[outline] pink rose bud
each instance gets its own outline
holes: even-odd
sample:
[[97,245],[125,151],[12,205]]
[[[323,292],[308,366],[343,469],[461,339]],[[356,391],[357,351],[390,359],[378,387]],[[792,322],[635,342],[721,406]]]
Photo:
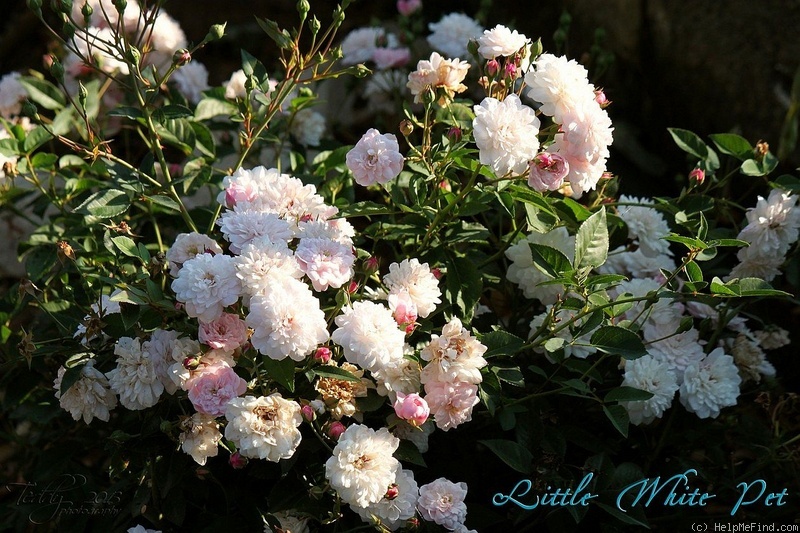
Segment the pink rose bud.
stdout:
[[452,188],[448,180],[444,179],[439,182],[439,186],[440,190],[442,190],[446,192],[451,192]]
[[379,267],[379,263],[377,258],[374,256],[370,256],[364,263],[364,269],[368,276],[377,271]]
[[234,452],[229,459],[229,463],[231,467],[238,470],[244,468],[248,463],[248,459],[240,454],[239,452]]
[[517,78],[517,66],[513,63],[509,63],[506,65],[505,72],[507,77],[513,79]]
[[176,311],[182,311],[184,308],[184,304],[180,302],[175,302],[174,306]]
[[438,268],[434,268],[430,270],[433,275],[437,280],[442,278],[442,273],[440,269]]
[[400,14],[404,16],[408,16],[412,14],[421,8],[422,4],[421,0],[397,0],[397,9]]
[[349,294],[353,294],[357,292],[359,288],[359,284],[355,281],[351,281],[348,285],[346,290]]
[[398,497],[400,493],[398,485],[394,483],[389,486],[385,495],[384,498],[391,501]]
[[301,406],[301,413],[303,417],[307,422],[311,422],[316,418],[316,414],[313,407],[309,404]]
[[594,91],[595,95],[595,101],[599,104],[601,108],[605,108],[609,106],[611,102],[606,96],[602,89],[598,89]]
[[459,142],[462,137],[462,130],[458,127],[452,127],[447,131],[447,136],[451,142]]
[[486,67],[486,72],[489,76],[493,77],[497,74],[500,69],[500,65],[496,59],[492,59],[487,62]]
[[175,52],[173,56],[173,62],[175,65],[182,66],[188,64],[192,59],[191,53],[185,49],[180,49]]
[[416,393],[412,393],[408,395],[398,392],[397,399],[394,404],[395,413],[399,418],[403,419],[416,426],[421,426],[428,418],[430,414],[430,410],[426,400],[421,397]]
[[314,359],[319,362],[323,364],[327,364],[331,359],[332,354],[330,349],[326,347],[320,347],[315,351],[314,355]]
[[554,191],[560,188],[569,172],[569,166],[567,162],[561,155],[547,152],[539,152],[529,163],[529,172],[528,183],[530,187],[539,192],[550,191]]
[[329,427],[328,432],[329,437],[337,441],[344,432],[347,428],[340,422],[337,421],[332,423]]
[[196,356],[190,356],[185,358],[182,364],[183,364],[184,368],[188,370],[194,370],[198,368],[200,364],[200,357],[195,355]]
[[703,184],[705,177],[705,173],[703,169],[699,168],[696,168],[690,172],[689,177],[690,181],[694,181],[698,186]]

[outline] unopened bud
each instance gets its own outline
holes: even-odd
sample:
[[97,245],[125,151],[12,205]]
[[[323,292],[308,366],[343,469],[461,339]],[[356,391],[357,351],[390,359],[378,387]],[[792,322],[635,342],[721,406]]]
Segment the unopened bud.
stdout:
[[75,27],[68,21],[63,24],[62,30],[62,34],[65,41],[70,41],[74,38],[75,32]]
[[313,357],[317,361],[323,364],[327,364],[331,359],[332,353],[330,349],[326,347],[319,347],[315,352]]
[[221,39],[224,35],[225,30],[227,22],[222,24],[218,24],[212,25],[206,37],[205,36],[205,41],[210,41],[217,40]]
[[437,280],[441,278],[443,274],[439,268],[435,268],[431,269],[431,271],[432,274]]
[[348,294],[354,294],[358,291],[359,287],[359,284],[355,281],[351,281],[348,285],[346,291],[347,289]]
[[379,269],[379,262],[376,256],[371,256],[364,261],[364,269],[367,276],[371,276],[374,273]]
[[55,10],[59,11],[68,15],[72,13],[72,0],[55,0],[53,3]]
[[185,358],[182,364],[185,369],[190,370],[194,370],[198,368],[200,364],[200,357],[196,355],[190,356]]
[[611,102],[606,96],[602,89],[598,89],[594,91],[595,95],[595,101],[599,104],[601,108],[605,108],[609,106]]
[[320,22],[317,18],[316,16],[313,16],[311,20],[309,22],[309,27],[312,34],[312,35],[316,35],[319,31],[321,27],[321,23]]
[[94,10],[87,0],[84,4],[81,10],[84,20],[85,25],[89,27],[91,20]]
[[188,64],[192,59],[190,52],[186,49],[180,49],[175,52],[173,56],[173,63],[178,66],[182,66]]
[[702,185],[705,179],[705,171],[700,168],[695,168],[690,172],[689,177],[689,181],[697,185]]
[[64,80],[64,68],[60,61],[54,56],[50,55],[48,60],[50,64],[49,70],[54,79],[60,84],[63,84]]
[[316,418],[316,414],[313,408],[309,405],[305,405],[301,407],[301,413],[303,417],[307,422],[311,422]]
[[229,463],[231,467],[238,470],[243,468],[247,465],[249,461],[247,457],[242,456],[239,452],[234,452],[229,459]]
[[135,65],[139,65],[141,60],[141,53],[134,45],[130,45],[127,51],[126,55],[127,59]]
[[79,88],[78,92],[79,102],[83,110],[87,109],[86,108],[86,104],[88,97],[88,92],[86,88],[81,81],[79,84]]
[[341,422],[336,421],[329,425],[328,432],[329,437],[334,440],[338,440],[343,433],[345,432],[346,428]]
[[308,0],[299,0],[296,7],[298,12],[303,20],[310,10],[310,5]]
[[126,9],[127,7],[127,0],[112,0],[112,2],[116,9],[119,14],[122,15]]
[[412,122],[406,119],[406,120],[401,121],[400,126],[399,124],[399,129],[402,135],[407,137],[413,132],[414,126]]
[[389,486],[385,495],[384,494],[384,498],[390,501],[396,499],[400,493],[398,485],[394,483]]
[[516,79],[517,75],[517,65],[513,63],[508,63],[505,69],[505,73],[507,77],[512,79]]
[[458,143],[462,138],[462,131],[458,126],[453,126],[448,130],[447,135],[451,142]]
[[487,62],[486,67],[486,72],[488,76],[494,77],[498,72],[500,68],[499,63],[496,59],[492,59]]
[[37,108],[35,104],[28,100],[26,100],[22,103],[22,107],[21,111],[22,115],[38,121],[39,117]]
[[336,29],[341,25],[345,18],[345,14],[343,8],[340,6],[336,6],[338,7],[334,10],[333,17],[333,25]]

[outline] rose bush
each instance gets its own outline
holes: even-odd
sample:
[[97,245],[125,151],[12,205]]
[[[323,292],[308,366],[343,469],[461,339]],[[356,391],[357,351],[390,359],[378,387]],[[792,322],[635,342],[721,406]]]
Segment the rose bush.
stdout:
[[[622,179],[606,171],[614,134],[606,97],[579,62],[542,51],[541,43],[503,25],[485,28],[467,15],[451,14],[429,25],[430,34],[414,33],[420,2],[399,2],[395,26],[356,29],[342,39],[338,35],[347,0],[322,24],[304,0],[297,3],[299,25],[293,31],[256,19],[277,48],[283,70],[271,76],[263,62],[242,50],[242,67],[221,87],[208,87],[208,72],[198,61],[206,44],[224,36],[219,24],[193,46],[159,1],[58,1],[48,8],[28,1],[43,22],[60,19],[48,73],[8,74],[0,82],[3,210],[33,227],[19,249],[26,273],[4,297],[2,401],[16,478],[45,480],[66,473],[92,482],[73,489],[94,494],[84,512],[56,512],[39,521],[53,528],[162,529],[487,531],[572,528],[589,519],[632,525],[665,522],[676,525],[724,515],[724,505],[677,517],[666,508],[617,509],[614,494],[634,480],[697,468],[722,501],[735,501],[737,480],[766,477],[783,487],[797,466],[796,397],[785,393],[767,352],[788,346],[789,336],[764,313],[763,303],[790,299],[782,274],[793,262],[800,225],[796,176],[771,177],[779,163],[766,146],[732,134],[711,135],[711,144],[686,129],[669,130],[690,164],[677,198],[641,198],[615,194]],[[330,79],[347,75],[351,90],[379,115],[391,108],[405,117],[391,132],[368,128],[354,145],[344,145],[328,132],[317,96]],[[592,471],[591,504],[526,510],[492,505],[492,497],[528,477],[538,492],[575,485]],[[20,497],[3,512],[4,522],[22,530],[43,502]],[[761,517],[784,518],[785,508],[758,508]],[[742,179],[754,186],[739,198],[730,197]]]

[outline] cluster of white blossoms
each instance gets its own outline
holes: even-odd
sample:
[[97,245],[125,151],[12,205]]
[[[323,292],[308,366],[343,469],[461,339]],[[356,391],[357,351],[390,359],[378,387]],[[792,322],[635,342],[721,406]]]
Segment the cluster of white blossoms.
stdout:
[[606,170],[606,162],[609,156],[609,147],[613,141],[611,121],[607,113],[597,99],[594,86],[589,82],[587,70],[575,61],[549,54],[541,54],[525,75],[525,82],[529,87],[527,94],[530,98],[541,104],[541,111],[560,125],[560,129],[548,151],[563,157],[568,165],[567,179],[573,196],[578,197],[590,190],[594,189]]
[[759,277],[769,282],[779,274],[779,270],[790,247],[797,241],[800,228],[800,209],[797,205],[798,196],[789,194],[781,189],[773,189],[767,198],[759,196],[755,207],[748,210],[746,215],[748,223],[741,231],[737,238],[749,242],[749,246],[740,249],[737,255],[740,262],[733,269],[729,278]]
[[488,364],[482,356],[488,348],[469,333],[458,318],[454,318],[443,327],[441,335],[433,335],[429,344],[421,351],[420,356],[427,363],[422,370],[421,381],[425,389],[425,398],[438,428],[446,431],[471,420],[472,409],[479,401],[477,396],[478,386],[482,381],[480,369]]
[[609,252],[608,261],[597,270],[604,273],[615,273],[629,275],[636,278],[641,277],[657,278],[661,276],[661,270],[673,271],[676,266],[669,247],[669,242],[664,239],[671,231],[663,214],[656,209],[653,200],[622,195],[617,202],[617,213],[627,226],[629,245],[619,247]]

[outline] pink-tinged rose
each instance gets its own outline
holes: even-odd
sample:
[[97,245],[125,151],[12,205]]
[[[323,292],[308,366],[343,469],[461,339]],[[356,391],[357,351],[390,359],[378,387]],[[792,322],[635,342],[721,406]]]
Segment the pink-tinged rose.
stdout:
[[341,422],[336,421],[332,423],[329,427],[328,431],[328,435],[334,440],[338,440],[341,435],[345,432],[346,428]]
[[407,290],[401,290],[397,292],[393,292],[388,295],[388,304],[398,325],[405,328],[407,333],[410,333],[408,326],[411,326],[411,331],[413,331],[413,326],[417,319],[418,315],[418,311],[416,306]]
[[224,415],[228,403],[233,399],[245,393],[247,389],[247,384],[245,380],[239,377],[231,367],[225,364],[214,364],[205,368],[199,373],[189,379],[185,384],[188,391],[188,396],[193,405],[198,412],[216,417]]
[[209,346],[214,349],[219,349],[224,351],[231,352],[242,346],[247,340],[247,329],[245,321],[241,319],[238,315],[230,313],[223,313],[219,318],[211,322],[205,323],[200,323],[198,337],[200,342]]
[[425,384],[426,400],[433,415],[438,428],[447,431],[471,420],[472,409],[479,401],[477,394],[478,386],[465,382],[457,382],[453,383],[434,381]]
[[379,261],[374,255],[364,261],[364,267],[365,273],[369,276],[378,270],[379,266]]
[[505,71],[506,77],[510,78],[511,79],[516,79],[518,70],[516,65],[513,63],[508,63],[506,66]]
[[359,286],[358,282],[354,281],[352,281],[348,284],[347,291],[350,294],[354,294],[358,291],[359,287]]
[[373,52],[372,58],[379,70],[385,70],[391,68],[397,68],[406,65],[410,59],[410,50],[407,48],[376,48]]
[[413,393],[406,395],[398,391],[397,393],[397,399],[394,404],[395,413],[400,418],[416,426],[421,426],[428,418],[430,414],[430,410],[426,400],[421,397],[417,393]]
[[346,155],[346,165],[353,174],[356,183],[363,186],[368,186],[376,183],[385,184],[398,176],[403,168],[405,160],[399,149],[399,145],[396,138],[393,134],[382,134],[377,130],[373,128],[366,132],[354,147]]
[[488,76],[494,77],[499,71],[500,67],[499,63],[496,59],[492,59],[487,62],[486,67],[486,72]]
[[231,467],[238,470],[244,468],[248,463],[248,458],[243,456],[238,452],[234,452],[229,459],[229,463]]
[[257,192],[253,183],[249,182],[244,183],[240,182],[232,182],[225,191],[225,204],[229,209],[233,209],[237,203],[242,201],[251,202],[257,197]]
[[569,173],[569,164],[561,155],[548,152],[539,152],[529,163],[529,172],[528,183],[530,187],[539,192],[558,190],[564,182],[564,180]]
[[404,16],[408,16],[412,14],[418,10],[422,7],[422,0],[397,0],[397,9],[400,14]]
[[330,349],[326,347],[320,347],[315,351],[314,355],[314,359],[319,362],[323,364],[327,364],[331,359],[332,353]]
[[689,175],[689,179],[697,185],[702,185],[705,179],[705,171],[699,168],[695,168],[695,169],[691,171]]

